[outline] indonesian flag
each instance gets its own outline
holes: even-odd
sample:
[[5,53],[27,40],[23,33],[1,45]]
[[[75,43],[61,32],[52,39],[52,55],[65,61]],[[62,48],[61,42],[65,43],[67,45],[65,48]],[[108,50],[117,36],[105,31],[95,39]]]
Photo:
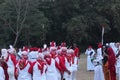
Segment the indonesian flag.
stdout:
[[102,44],[103,46],[103,42],[104,30],[104,26],[102,26]]

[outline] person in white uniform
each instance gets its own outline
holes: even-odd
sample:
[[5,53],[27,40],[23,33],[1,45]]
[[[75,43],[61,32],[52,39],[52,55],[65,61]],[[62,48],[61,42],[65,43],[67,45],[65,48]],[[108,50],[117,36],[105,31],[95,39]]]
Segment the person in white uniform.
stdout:
[[71,65],[72,69],[72,74],[71,72],[72,76],[72,80],[76,80],[76,76],[78,67],[78,58],[75,56],[74,51],[73,49],[69,49],[68,51],[71,55],[72,57],[72,61]]
[[46,72],[47,68],[46,64],[44,60],[44,56],[41,52],[40,54],[39,52],[37,60],[34,62],[33,63],[33,80],[46,80]]
[[16,65],[16,57],[12,54],[8,53],[7,49],[1,49],[2,57],[3,57],[5,62],[6,62],[8,67],[7,72],[8,72],[9,80],[16,80],[15,76],[16,74],[15,75]]
[[50,54],[50,52],[46,52],[44,53],[45,57],[44,57],[47,64],[46,78],[46,80],[58,80],[57,69],[55,65],[55,61]]
[[86,50],[85,54],[87,55],[87,71],[89,71],[94,70],[94,66],[91,61],[92,57],[95,53],[95,52],[92,47],[93,46],[89,46]]
[[21,51],[22,57],[23,58],[19,60],[16,66],[17,66],[18,72],[18,76],[17,80],[32,80],[32,66],[31,62],[27,60],[27,59],[28,52],[27,51],[23,51],[22,53]]
[[4,70],[2,66],[2,58],[0,58],[0,80],[5,80],[5,75]]
[[37,56],[39,52],[38,52],[37,48],[31,48],[29,53],[28,56],[28,60],[32,62],[36,61],[37,60]]
[[97,56],[97,52],[94,56],[93,63],[95,67],[94,70],[94,80],[104,80],[104,75],[102,67],[102,61],[103,57],[101,56]]
[[116,56],[117,62],[117,66],[115,67],[117,67],[118,79],[119,80],[120,80],[120,50]]
[[64,72],[63,78],[66,80],[72,80],[72,58],[71,53],[68,49],[67,52],[65,55],[65,65],[68,71],[69,69],[70,73],[66,72]]

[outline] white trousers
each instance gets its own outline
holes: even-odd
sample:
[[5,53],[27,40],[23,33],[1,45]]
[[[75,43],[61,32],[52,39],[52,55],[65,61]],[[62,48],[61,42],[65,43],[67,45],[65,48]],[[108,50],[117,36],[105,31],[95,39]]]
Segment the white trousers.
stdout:
[[102,65],[97,65],[96,67],[95,65],[94,74],[94,80],[104,80],[104,77]]
[[76,80],[76,75],[77,71],[73,71],[72,74],[72,80]]

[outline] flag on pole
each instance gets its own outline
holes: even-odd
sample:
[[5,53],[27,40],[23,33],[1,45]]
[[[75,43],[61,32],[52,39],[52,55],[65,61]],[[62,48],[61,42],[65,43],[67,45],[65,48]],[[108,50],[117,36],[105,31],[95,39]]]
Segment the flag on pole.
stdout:
[[104,26],[102,26],[102,44],[103,46],[103,42],[104,38],[103,39],[104,35]]

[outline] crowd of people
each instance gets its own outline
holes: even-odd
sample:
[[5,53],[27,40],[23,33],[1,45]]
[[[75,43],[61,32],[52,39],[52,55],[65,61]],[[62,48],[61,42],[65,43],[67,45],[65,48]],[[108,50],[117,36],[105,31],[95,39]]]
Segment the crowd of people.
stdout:
[[104,45],[103,46],[100,42],[98,45],[97,51],[96,49],[95,51],[92,47],[93,46],[89,46],[86,50],[85,54],[87,55],[87,70],[89,71],[93,70],[94,72],[94,80],[117,80],[118,77],[118,80],[120,80],[120,43],[118,42],[114,43],[116,42],[110,42],[112,43],[107,43]]
[[[68,48],[65,42],[62,42],[60,46],[56,45],[56,42],[52,41],[49,45],[51,45],[48,47],[45,43],[42,48],[34,47],[28,47],[26,46],[17,50],[11,45],[10,44],[9,49],[3,48],[2,50],[1,48],[0,67],[0,76],[1,74],[0,80],[76,80],[76,73],[78,70],[78,68],[79,64],[78,64],[80,53],[79,49],[75,43],[73,46]],[[85,53],[87,56],[87,71],[94,71],[94,80],[118,80],[115,78],[119,78],[117,79],[120,80],[120,43],[118,42],[116,43],[107,43],[104,45],[103,46],[100,42],[98,45],[97,50],[94,50],[91,45],[90,47],[89,45],[85,52]]]
[[49,48],[45,43],[43,47],[44,48],[32,47],[24,47],[18,51],[17,51],[11,44],[9,49],[4,48],[2,50],[1,48],[0,66],[0,80],[76,80],[76,73],[78,68],[78,64],[79,48],[75,45],[74,44],[74,48],[68,48],[65,42],[62,42],[60,46],[57,46],[55,42],[54,41],[50,42]]

